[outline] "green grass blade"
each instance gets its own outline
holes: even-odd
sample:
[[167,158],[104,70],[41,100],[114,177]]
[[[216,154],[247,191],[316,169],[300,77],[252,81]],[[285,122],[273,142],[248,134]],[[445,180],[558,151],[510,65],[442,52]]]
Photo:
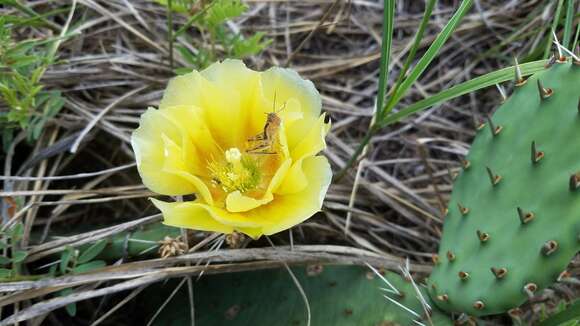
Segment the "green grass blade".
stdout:
[[405,79],[396,93],[392,95],[394,98],[390,103],[392,104],[385,109],[385,116],[388,115],[393,108],[401,99],[412,85],[418,80],[421,75],[439,52],[442,47],[461,21],[473,4],[473,0],[463,0],[456,12],[443,29],[438,35],[425,54],[419,61],[406,79]]
[[384,0],[383,3],[384,8],[383,19],[383,29],[380,64],[377,101],[377,108],[376,112],[377,122],[382,115],[383,106],[385,94],[389,68],[394,26],[394,14],[395,0]]
[[[404,63],[401,71],[393,88],[393,94],[397,94],[401,83],[405,76],[411,64],[415,58],[416,54],[431,16],[434,7],[436,3],[436,0],[429,0],[426,5],[424,13],[412,45]],[[391,97],[386,107],[390,107],[394,98],[395,97]]]
[[394,26],[394,12],[395,0],[384,0],[383,4],[384,8],[383,21],[383,30],[379,76],[378,90],[375,116],[377,121],[370,127],[365,136],[347,162],[344,168],[335,175],[335,180],[340,180],[346,173],[348,169],[352,166],[372,137],[378,130],[377,125],[382,120],[384,107],[383,105],[388,77],[388,71]]
[[[480,89],[513,79],[514,66],[501,69],[470,80],[454,86],[437,94],[417,102],[387,117],[383,122],[382,127],[390,124],[395,123],[408,116],[430,107],[434,105]],[[545,60],[541,60],[519,65],[523,75],[529,75],[542,70],[547,61]]]
[[554,18],[552,24],[551,29],[548,34],[548,42],[546,43],[546,47],[544,51],[544,55],[543,58],[548,58],[550,51],[552,47],[553,36],[552,31],[554,31],[555,32],[559,22],[561,14],[561,10],[563,5],[563,0],[559,0],[557,6]]
[[[567,7],[566,8],[566,14],[564,26],[564,33],[563,38],[561,44],[567,49],[570,44],[570,42],[572,29],[574,18],[574,6],[575,0],[566,0]],[[572,51],[574,49],[568,48]]]
[[49,27],[54,30],[60,32],[61,26],[49,20],[45,17],[39,14],[26,4],[22,4],[19,0],[0,0],[0,5],[8,7],[12,7],[21,12],[29,16],[29,17],[37,19],[41,21]]
[[580,35],[580,22],[577,26],[574,40],[570,49],[570,50],[575,51],[576,47],[578,46],[578,42]]

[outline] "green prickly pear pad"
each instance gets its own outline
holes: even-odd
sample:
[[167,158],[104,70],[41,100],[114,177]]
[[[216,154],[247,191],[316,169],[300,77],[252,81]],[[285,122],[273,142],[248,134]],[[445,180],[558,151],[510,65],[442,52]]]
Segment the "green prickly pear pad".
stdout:
[[580,64],[568,61],[564,63],[556,63],[531,77],[523,84],[515,87],[513,95],[507,100],[478,132],[467,158],[463,163],[464,169],[455,182],[445,222],[437,263],[430,278],[429,288],[431,297],[438,307],[449,312],[460,312],[478,316],[500,313],[521,305],[534,291],[551,285],[557,278],[580,248],[580,103]]

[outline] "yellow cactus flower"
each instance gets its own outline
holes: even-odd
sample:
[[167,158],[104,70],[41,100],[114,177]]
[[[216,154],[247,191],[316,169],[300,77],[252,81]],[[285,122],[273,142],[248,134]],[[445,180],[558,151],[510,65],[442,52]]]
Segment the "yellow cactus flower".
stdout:
[[320,210],[332,176],[327,158],[316,155],[325,148],[325,137],[331,125],[321,111],[321,97],[311,82],[303,79],[293,70],[275,67],[263,72],[251,71],[240,60],[226,60],[212,65],[205,70],[176,77],[170,81],[158,109],[150,108],[142,115],[139,128],[134,131],[131,141],[140,174],[145,185],[156,193],[173,196],[195,194],[195,201],[168,202],[152,199],[154,205],[162,211],[165,225],[226,233],[238,231],[254,238],[279,232],[302,222]]

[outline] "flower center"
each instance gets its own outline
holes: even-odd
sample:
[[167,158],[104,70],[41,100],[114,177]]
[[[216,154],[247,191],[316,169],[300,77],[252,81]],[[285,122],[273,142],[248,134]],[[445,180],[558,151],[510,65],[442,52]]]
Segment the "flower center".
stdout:
[[256,160],[250,156],[244,154],[237,148],[230,148],[224,153],[226,161],[220,160],[210,162],[208,168],[211,174],[212,186],[221,188],[224,192],[228,193],[236,191],[243,193],[251,191],[257,188],[260,184],[262,180],[262,173]]

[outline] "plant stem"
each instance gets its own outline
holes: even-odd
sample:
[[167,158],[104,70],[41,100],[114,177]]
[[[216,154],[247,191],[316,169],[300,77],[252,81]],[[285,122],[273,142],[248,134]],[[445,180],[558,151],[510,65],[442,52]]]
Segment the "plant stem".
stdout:
[[353,164],[358,160],[360,155],[363,151],[365,147],[370,141],[373,136],[380,130],[380,126],[375,122],[369,129],[367,133],[360,143],[355,151],[345,165],[338,173],[335,177],[334,183],[342,179]]

